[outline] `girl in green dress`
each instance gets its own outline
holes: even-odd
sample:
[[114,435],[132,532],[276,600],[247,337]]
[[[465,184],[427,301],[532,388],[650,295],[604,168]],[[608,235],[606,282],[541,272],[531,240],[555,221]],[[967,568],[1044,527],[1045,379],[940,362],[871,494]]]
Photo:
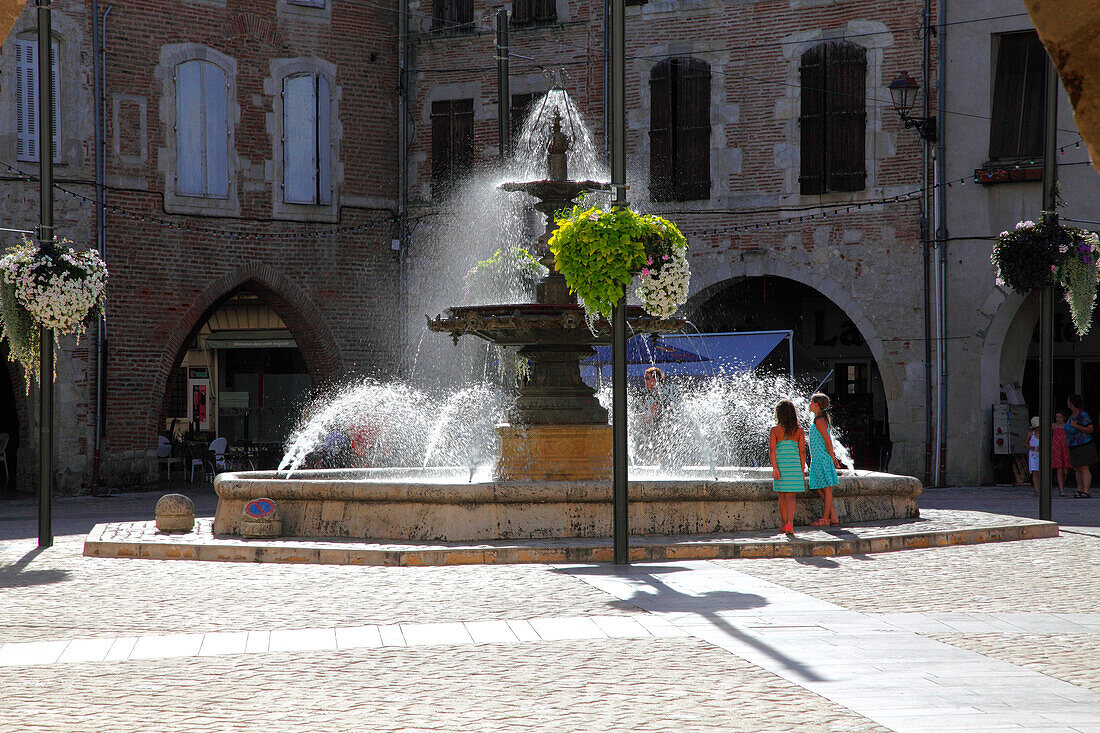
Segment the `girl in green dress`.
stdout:
[[793,535],[793,522],[795,510],[795,494],[805,490],[804,474],[806,463],[806,453],[805,434],[798,422],[797,413],[793,403],[786,398],[778,402],[775,407],[777,425],[771,429],[769,439],[770,445],[769,449],[772,468],[773,488],[778,494],[779,511],[782,521],[782,531]]

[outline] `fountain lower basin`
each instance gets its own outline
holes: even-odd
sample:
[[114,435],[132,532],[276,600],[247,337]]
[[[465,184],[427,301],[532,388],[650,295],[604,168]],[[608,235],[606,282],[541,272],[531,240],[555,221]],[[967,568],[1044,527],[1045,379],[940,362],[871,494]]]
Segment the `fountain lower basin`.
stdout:
[[[462,469],[409,469],[310,470],[294,472],[292,479],[272,471],[219,474],[214,485],[219,498],[213,533],[239,536],[242,511],[249,500],[264,497],[274,499],[283,511],[283,537],[386,539],[414,541],[450,541],[609,537],[612,533],[612,487],[610,481],[502,481],[470,482]],[[630,533],[637,535],[671,535],[720,533],[779,527],[777,507],[769,469],[719,469],[717,481],[709,469],[682,469],[676,479],[656,478],[653,472],[635,468],[630,485]],[[843,523],[896,519],[916,519],[919,515],[916,499],[922,486],[916,478],[881,473],[844,471],[834,495],[837,513]],[[798,497],[795,524],[807,524],[821,515],[821,501],[811,492]]]

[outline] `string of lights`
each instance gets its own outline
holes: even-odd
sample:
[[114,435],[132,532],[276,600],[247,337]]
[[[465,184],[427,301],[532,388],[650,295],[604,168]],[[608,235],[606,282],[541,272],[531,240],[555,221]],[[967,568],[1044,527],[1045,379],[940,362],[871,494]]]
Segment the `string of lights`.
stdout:
[[[185,233],[224,237],[235,240],[254,241],[318,239],[365,231],[392,226],[396,218],[392,214],[385,218],[361,224],[320,230],[278,231],[268,231],[260,232],[241,229],[225,229],[195,225],[132,211],[119,206],[107,205],[104,208],[107,212],[130,219]],[[63,185],[54,183],[55,189],[85,203],[96,204],[95,199],[67,188]],[[36,180],[33,176],[1,160],[0,165],[31,180]],[[0,231],[11,231],[25,234],[34,233],[24,230],[14,230],[0,229]]]

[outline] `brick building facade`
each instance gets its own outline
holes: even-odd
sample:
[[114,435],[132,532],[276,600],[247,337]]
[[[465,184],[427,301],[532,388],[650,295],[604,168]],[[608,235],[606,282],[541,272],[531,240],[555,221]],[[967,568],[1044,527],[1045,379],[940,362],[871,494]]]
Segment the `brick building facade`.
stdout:
[[[130,485],[155,481],[157,433],[163,432],[178,368],[209,316],[243,291],[272,309],[292,336],[315,386],[349,373],[392,372],[398,353],[394,313],[397,260],[391,249],[398,160],[391,140],[396,111],[396,44],[393,12],[373,5],[316,0],[124,0],[114,3],[105,25],[106,255],[111,275],[105,380],[106,403],[100,478],[105,484]],[[90,2],[54,2],[54,32],[59,45],[61,155],[56,171],[58,234],[82,246],[95,247],[93,53]],[[57,381],[58,486],[61,491],[88,489],[93,472],[96,344],[91,339],[60,344]],[[284,121],[299,125],[303,117],[283,109],[303,99],[289,80],[305,80],[309,124],[317,137],[313,164],[319,172],[304,182],[323,192],[311,199],[286,190],[293,180],[300,190],[300,151],[288,152]],[[36,442],[34,389],[26,399],[17,367],[8,364],[18,416],[20,487],[30,488]],[[3,219],[31,230],[36,220],[37,183],[8,180],[0,190]],[[36,165],[18,154],[15,114],[0,117],[0,156],[8,174],[35,173]],[[28,6],[2,49],[2,80],[15,79],[15,49],[21,38],[33,37],[35,10]],[[17,89],[5,80],[3,109],[15,111]]]

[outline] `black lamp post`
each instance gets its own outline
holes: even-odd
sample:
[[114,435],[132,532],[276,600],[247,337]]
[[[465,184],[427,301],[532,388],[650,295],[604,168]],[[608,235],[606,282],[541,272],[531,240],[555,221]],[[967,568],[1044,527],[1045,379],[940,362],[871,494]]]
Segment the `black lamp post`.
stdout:
[[924,140],[934,143],[937,139],[937,125],[935,116],[924,117],[912,116],[910,113],[914,105],[919,87],[918,82],[909,75],[907,71],[902,71],[888,86],[893,106],[907,128],[915,128]]

